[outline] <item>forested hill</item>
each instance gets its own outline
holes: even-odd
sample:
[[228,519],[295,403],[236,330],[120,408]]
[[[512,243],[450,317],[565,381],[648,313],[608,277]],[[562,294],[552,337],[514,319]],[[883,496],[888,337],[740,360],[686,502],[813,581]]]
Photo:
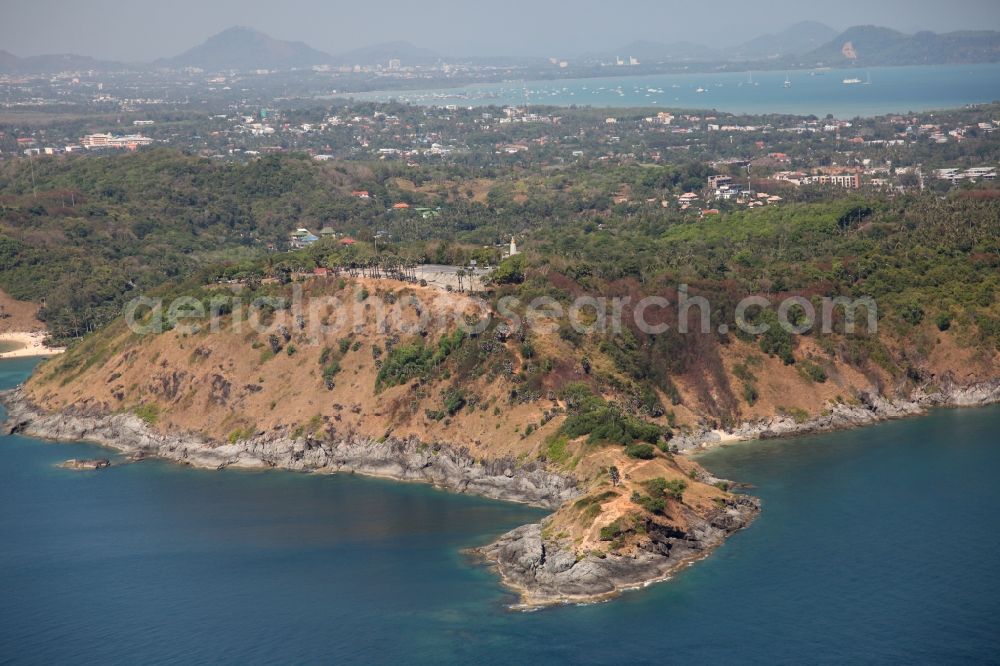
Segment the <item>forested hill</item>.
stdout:
[[[529,263],[528,280],[539,292],[563,293],[666,288],[687,281],[725,304],[749,294],[866,295],[879,299],[880,312],[903,329],[925,321],[956,322],[969,345],[991,349],[1000,338],[1000,317],[995,296],[1000,290],[1000,201],[994,190],[955,192],[943,199],[930,195],[856,197],[837,190],[786,192],[783,205],[701,218],[695,213],[643,203],[683,192],[704,182],[705,166],[696,162],[658,167],[585,165],[548,172],[474,170],[455,165],[408,167],[402,163],[319,162],[292,155],[267,157],[244,164],[221,163],[164,149],[123,156],[18,160],[0,165],[0,288],[17,298],[45,302],[40,315],[58,340],[81,336],[112,320],[128,298],[172,280],[253,270],[262,274],[310,268],[329,260],[464,264],[473,257],[492,264],[513,233],[522,242]],[[308,253],[285,253],[288,232],[300,227],[355,237],[350,257],[340,257],[337,241],[321,241]],[[612,195],[625,187],[637,202],[617,205]],[[354,188],[369,191],[368,200],[351,195]],[[393,202],[408,202],[410,209],[394,210]]]
[[[0,163],[0,287],[16,298],[45,303],[41,315],[57,340],[76,338],[110,321],[128,297],[203,266],[223,265],[285,248],[289,232],[302,226],[316,233],[326,226],[368,240],[379,230],[390,231],[396,240],[407,242],[458,238],[481,245],[496,243],[532,222],[553,218],[571,219],[585,210],[606,211],[613,205],[600,173],[584,191],[552,201],[545,199],[507,206],[520,197],[511,186],[483,176],[496,176],[492,171],[480,171],[473,177],[457,165],[412,169],[401,163],[320,163],[302,155],[268,156],[242,164],[216,162],[165,148],[128,155],[43,158]],[[684,179],[676,168],[662,169],[664,182],[691,187],[703,182],[704,167],[696,164]],[[392,204],[399,201],[436,208],[432,213],[393,213]],[[455,260],[447,251],[428,258],[442,263]],[[363,200],[351,195],[359,187],[371,196]]]
[[0,165],[0,286],[16,298],[46,302],[41,315],[57,337],[72,337],[94,329],[112,318],[127,295],[190,272],[193,267],[246,255],[283,240],[292,228],[348,215],[351,202],[341,185],[347,178],[336,170],[319,168],[307,159],[267,158],[244,165],[219,164],[166,149],[125,156],[10,162]]
[[[911,36],[891,29],[874,26],[854,26],[828,43],[802,56],[803,62],[821,62],[828,65],[841,66],[902,66],[962,63],[996,62],[1000,56],[1000,33],[993,31],[962,31],[947,33],[921,32]],[[851,45],[848,51],[853,52],[853,57],[849,57],[845,51],[845,44]]]

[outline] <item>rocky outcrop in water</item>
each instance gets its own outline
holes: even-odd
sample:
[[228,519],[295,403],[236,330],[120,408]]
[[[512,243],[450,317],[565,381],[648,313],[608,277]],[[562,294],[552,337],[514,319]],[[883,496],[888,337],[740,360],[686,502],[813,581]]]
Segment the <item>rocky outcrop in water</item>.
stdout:
[[47,439],[69,441],[92,441],[137,457],[153,456],[201,467],[220,469],[228,467],[273,468],[324,473],[351,472],[402,480],[430,483],[455,492],[474,494],[489,498],[521,502],[553,509],[579,494],[575,478],[549,471],[539,463],[519,463],[513,459],[475,460],[466,449],[440,444],[427,444],[414,439],[388,438],[377,440],[350,433],[340,434],[331,428],[313,437],[293,437],[284,429],[257,433],[248,439],[232,442],[219,442],[191,433],[160,433],[135,415],[125,413],[103,414],[69,410],[58,413],[46,413],[30,403],[19,389],[0,394],[8,413],[6,431]]
[[106,468],[111,466],[111,461],[107,459],[70,459],[58,465],[64,469],[81,470],[97,470]]
[[578,560],[572,545],[544,539],[541,524],[525,525],[505,534],[495,542],[475,552],[497,567],[505,583],[521,593],[523,604],[539,605],[600,599],[620,591],[663,579],[687,563],[704,556],[723,543],[730,534],[748,525],[760,511],[759,499],[748,496],[735,496],[706,520],[689,511],[685,517],[686,529],[663,526],[651,521],[645,527],[647,537],[628,554],[588,555]]

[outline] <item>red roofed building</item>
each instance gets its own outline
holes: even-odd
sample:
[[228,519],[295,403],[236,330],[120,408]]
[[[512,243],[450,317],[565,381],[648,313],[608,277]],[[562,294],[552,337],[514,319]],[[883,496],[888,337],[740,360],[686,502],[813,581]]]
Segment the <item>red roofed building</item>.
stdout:
[[370,195],[368,191],[353,191],[352,196],[362,199],[369,199]]
[[346,246],[350,246],[356,244],[357,240],[356,242],[353,238],[347,237],[340,239],[339,244]]
[[393,209],[398,210],[402,210],[411,208],[409,204],[404,202],[399,202],[393,205]]

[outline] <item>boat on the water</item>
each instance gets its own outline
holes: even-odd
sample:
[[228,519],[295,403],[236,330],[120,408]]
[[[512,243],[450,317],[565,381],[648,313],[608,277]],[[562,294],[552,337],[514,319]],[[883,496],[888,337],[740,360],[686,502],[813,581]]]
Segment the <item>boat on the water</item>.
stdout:
[[848,85],[861,84],[862,80],[858,78],[845,78],[842,82],[843,84]]

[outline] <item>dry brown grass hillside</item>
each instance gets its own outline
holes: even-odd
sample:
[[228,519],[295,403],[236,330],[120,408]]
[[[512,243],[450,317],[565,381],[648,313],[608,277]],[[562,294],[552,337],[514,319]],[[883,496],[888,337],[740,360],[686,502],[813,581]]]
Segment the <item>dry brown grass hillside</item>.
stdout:
[[[637,500],[658,483],[670,483],[665,508],[650,519],[683,526],[686,514],[708,515],[728,494],[728,489],[688,459],[670,454],[668,443],[648,461],[627,456],[621,445],[558,436],[568,408],[559,391],[569,383],[589,384],[609,402],[627,405],[630,381],[595,344],[575,347],[555,333],[530,333],[531,355],[519,338],[499,336],[495,326],[446,354],[455,316],[472,316],[476,303],[464,295],[387,280],[329,277],[303,281],[304,308],[329,329],[318,336],[290,310],[277,309],[262,332],[229,315],[215,331],[201,321],[154,335],[136,335],[121,322],[43,365],[26,386],[30,397],[43,408],[135,412],[157,429],[200,433],[230,442],[283,427],[301,438],[356,433],[373,439],[410,437],[466,447],[476,459],[542,460],[555,469],[576,475],[589,494],[553,516],[546,527],[549,535],[571,540],[579,550],[628,549],[629,539],[608,537],[620,526],[633,524],[643,512]],[[734,338],[720,348],[722,372],[693,372],[674,378],[677,396],[657,394],[666,411],[642,417],[674,432],[716,426],[714,411],[722,402],[733,405],[743,420],[783,415],[814,416],[835,403],[854,400],[860,391],[882,391],[891,375],[873,365],[861,370],[842,362],[812,340],[801,340],[795,354],[801,361],[788,366],[749,343]],[[927,331],[925,365],[941,373],[964,367],[966,380],[991,373],[997,362],[962,346],[947,333]],[[379,381],[380,372],[404,348],[435,351],[434,372],[407,376],[403,382]],[[378,303],[389,304],[400,318],[392,327],[378,323]],[[415,332],[421,319],[453,321]],[[822,382],[802,371],[807,362],[823,371]],[[614,486],[608,472],[617,467],[622,484]]]
[[11,297],[6,293],[0,290],[0,333],[11,332],[24,332],[45,331],[45,325],[37,317],[39,307],[37,303],[26,301],[20,301]]

